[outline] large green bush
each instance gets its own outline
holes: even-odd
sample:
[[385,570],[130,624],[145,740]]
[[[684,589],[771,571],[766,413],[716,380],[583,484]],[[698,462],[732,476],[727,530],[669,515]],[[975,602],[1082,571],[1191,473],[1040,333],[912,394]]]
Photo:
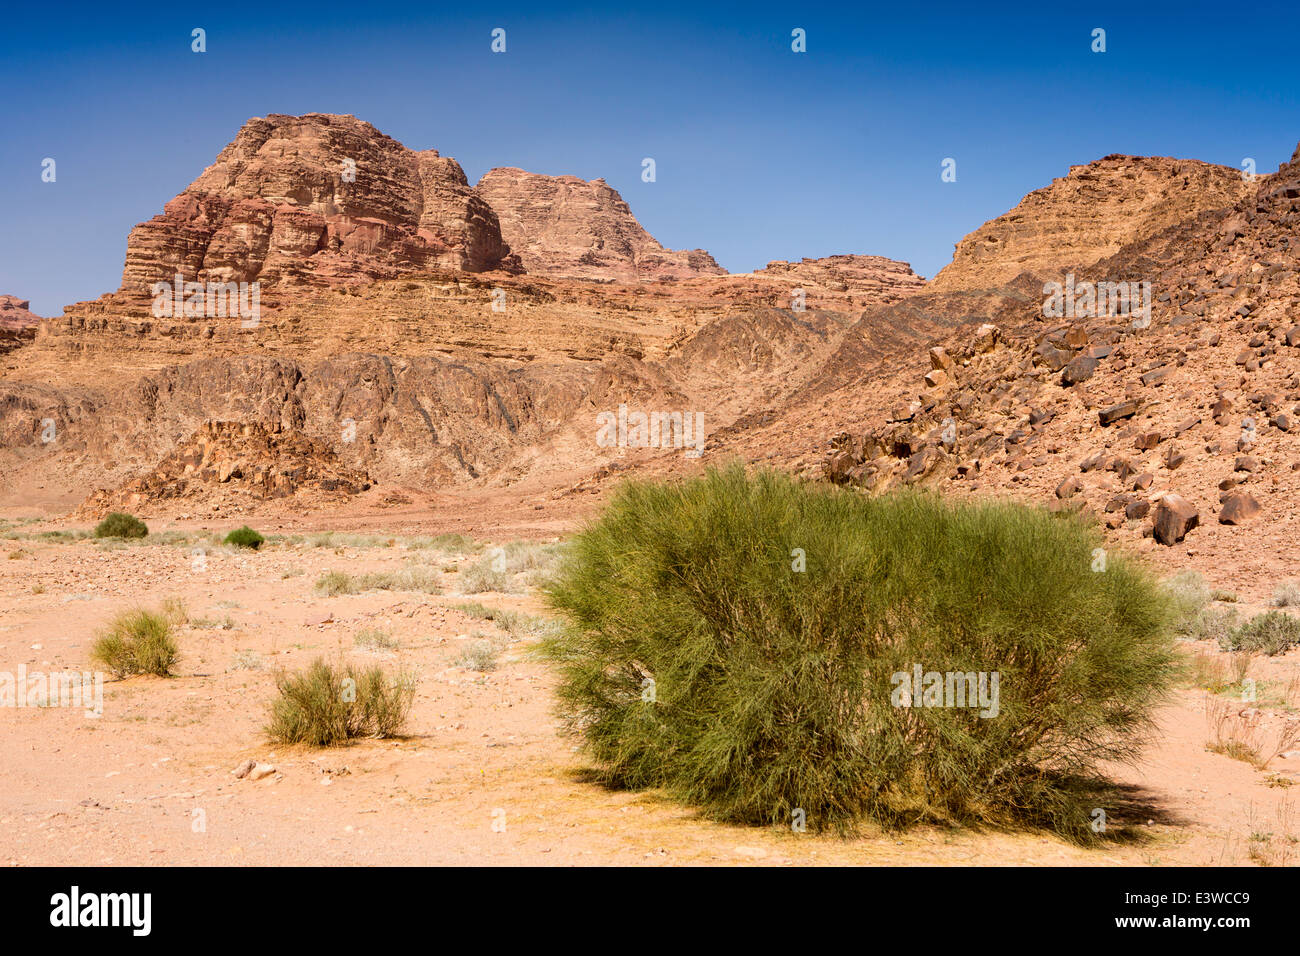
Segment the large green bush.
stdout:
[[[1044,824],[1080,840],[1089,836],[1098,761],[1132,757],[1150,724],[1149,713],[1175,676],[1169,595],[1150,574],[1121,554],[1099,555],[1100,535],[1081,519],[1008,503],[958,504],[915,492],[872,498],[736,466],[679,484],[625,484],[599,519],[582,530],[546,594],[569,624],[543,641],[542,650],[559,667],[561,711],[571,729],[581,734],[605,782],[635,788],[662,787],[720,820],[791,825],[802,813],[808,827],[850,829],[864,819],[889,828],[923,820]],[[982,672],[999,675],[996,717],[969,707],[901,707],[896,674],[912,674],[917,664],[926,672]]]
[[93,537],[98,538],[143,538],[147,536],[148,530],[146,524],[139,519],[129,514],[118,512],[111,512],[93,529]]

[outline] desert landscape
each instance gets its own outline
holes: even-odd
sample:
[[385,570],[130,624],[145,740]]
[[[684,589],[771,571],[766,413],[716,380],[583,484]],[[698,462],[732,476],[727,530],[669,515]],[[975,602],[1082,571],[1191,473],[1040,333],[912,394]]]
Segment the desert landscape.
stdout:
[[[1256,175],[1191,159],[1113,155],[1076,164],[958,242],[951,263],[927,281],[904,262],[858,253],[771,263],[756,272],[729,274],[705,251],[664,249],[607,182],[495,167],[472,186],[457,162],[435,149],[413,150],[353,115],[312,113],[251,118],[192,185],[130,231],[120,288],[42,319],[15,288],[0,299],[0,595],[0,663],[9,676],[0,737],[0,858],[10,865],[623,865],[730,864],[1290,866],[1300,860],[1300,712],[1296,506],[1300,469],[1300,150],[1274,173]],[[670,485],[729,462],[870,499],[919,489],[957,503],[1011,500],[1095,525],[1105,549],[1151,567],[1177,605],[1178,675],[1135,759],[1103,765],[1117,796],[1089,845],[1035,827],[922,825],[842,833],[721,822],[657,789],[608,787],[557,713],[557,672],[537,650],[566,624],[546,586],[573,542],[630,479]],[[271,701],[316,659],[404,676],[405,725],[326,747],[267,734]],[[96,671],[103,637],[141,608],[177,649],[158,673],[109,668],[99,706],[63,706],[38,675]],[[144,527],[100,525],[110,515],[129,515]]]

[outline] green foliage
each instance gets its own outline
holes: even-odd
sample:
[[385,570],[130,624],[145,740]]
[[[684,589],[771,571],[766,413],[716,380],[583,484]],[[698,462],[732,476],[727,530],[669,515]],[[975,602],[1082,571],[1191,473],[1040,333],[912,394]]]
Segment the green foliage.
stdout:
[[224,544],[256,550],[265,542],[264,536],[246,525],[233,530],[227,534],[224,540]]
[[272,703],[267,733],[275,741],[288,744],[301,743],[316,746],[334,746],[358,737],[390,737],[400,734],[414,700],[415,680],[405,673],[389,678],[379,666],[359,669],[351,665],[333,666],[318,658],[303,672],[291,675],[282,674],[277,677],[278,696]]
[[95,642],[91,652],[91,659],[106,666],[118,676],[141,674],[168,676],[179,655],[177,646],[172,637],[173,622],[167,613],[155,613],[140,608],[117,615]]
[[111,512],[93,529],[93,538],[143,538],[147,536],[148,529],[145,523],[139,519],[131,515],[119,512]]
[[[1099,761],[1133,758],[1152,711],[1176,677],[1169,596],[1149,573],[1124,555],[1112,555],[1103,573],[1091,570],[1100,532],[1079,518],[1008,503],[957,504],[914,492],[871,498],[736,466],[677,484],[631,483],[621,487],[602,516],[579,533],[546,594],[569,624],[543,640],[540,650],[558,667],[561,716],[583,740],[605,782],[635,788],[661,787],[719,820],[788,826],[801,809],[810,828],[852,829],[863,819],[892,828],[920,821],[999,821],[1047,826],[1087,841]],[[919,665],[926,671],[1000,674],[998,716],[981,717],[974,707],[895,707],[897,678]]]
[[1255,616],[1220,640],[1220,645],[1225,650],[1251,651],[1271,656],[1284,653],[1300,642],[1300,619],[1279,611],[1271,611]]

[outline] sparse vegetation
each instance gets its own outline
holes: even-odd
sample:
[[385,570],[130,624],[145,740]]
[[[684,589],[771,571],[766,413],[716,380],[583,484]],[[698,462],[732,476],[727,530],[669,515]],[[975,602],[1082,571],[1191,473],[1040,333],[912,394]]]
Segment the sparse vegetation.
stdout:
[[[581,735],[604,782],[635,788],[660,787],[720,820],[787,826],[798,809],[810,828],[852,828],[863,819],[891,828],[921,821],[1000,821],[1047,826],[1078,840],[1092,839],[1087,823],[1099,760],[1132,758],[1175,674],[1169,595],[1146,570],[1122,554],[1112,553],[1104,574],[1090,570],[1100,534],[1079,518],[1008,503],[958,504],[914,492],[868,498],[762,471],[750,476],[737,466],[678,484],[628,483],[616,495],[601,518],[578,535],[547,596],[570,623],[541,646],[559,670],[561,711],[571,730]],[[941,674],[998,672],[1001,686],[997,717],[981,717],[975,707],[898,706],[898,679],[919,668]]]
[[259,533],[250,527],[245,525],[231,531],[226,535],[223,544],[255,550],[259,549],[266,539]]
[[431,594],[441,593],[436,573],[425,567],[411,567],[392,572],[373,572],[354,576],[340,571],[329,571],[316,581],[315,590],[319,593],[329,596],[360,593],[369,590],[413,591]]
[[232,663],[232,669],[237,670],[260,670],[262,667],[262,660],[261,655],[254,651],[250,650],[243,650],[236,653]]
[[399,646],[399,642],[387,631],[376,628],[366,628],[359,631],[354,639],[355,646],[360,648],[379,651],[389,651],[394,650]]
[[1215,697],[1207,697],[1205,703],[1207,719],[1210,729],[1210,739],[1207,744],[1207,750],[1249,763],[1259,770],[1264,770],[1280,754],[1295,747],[1300,741],[1300,720],[1286,719],[1270,727],[1263,722],[1258,708],[1238,702]]
[[145,523],[132,515],[120,512],[111,512],[93,529],[93,538],[111,538],[130,539],[143,538],[148,535],[148,529]]
[[166,614],[137,609],[117,615],[95,642],[91,654],[92,660],[104,665],[119,677],[140,674],[168,676],[179,657],[178,648],[172,636],[173,623]]
[[1249,651],[1272,656],[1285,653],[1300,641],[1300,619],[1279,611],[1269,611],[1255,616],[1251,620],[1232,630],[1220,643],[1224,650]]
[[512,577],[506,569],[504,559],[499,555],[489,555],[459,571],[459,588],[462,594],[496,593],[510,593],[512,589]]
[[484,672],[495,670],[496,666],[497,651],[490,639],[481,638],[472,640],[463,650],[454,662],[455,666],[477,671]]
[[320,747],[337,745],[358,737],[390,737],[400,735],[414,699],[415,683],[413,676],[404,673],[391,677],[377,666],[361,670],[351,665],[333,666],[318,657],[304,672],[277,677],[278,696],[272,703],[267,733],[275,741],[288,744],[301,743]]
[[1273,592],[1270,602],[1273,607],[1285,607],[1300,606],[1300,582],[1290,580],[1278,585]]
[[1184,571],[1169,578],[1163,585],[1171,597],[1176,631],[1181,635],[1194,636],[1198,630],[1198,625],[1211,599],[1211,594],[1202,574],[1194,571]]
[[161,606],[161,611],[174,626],[183,627],[191,621],[185,601],[179,597],[173,596],[165,599]]

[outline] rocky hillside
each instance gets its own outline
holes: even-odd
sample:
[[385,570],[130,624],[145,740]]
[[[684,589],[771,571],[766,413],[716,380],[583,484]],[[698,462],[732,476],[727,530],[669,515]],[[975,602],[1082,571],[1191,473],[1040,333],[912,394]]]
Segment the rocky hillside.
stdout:
[[474,189],[499,216],[502,236],[516,254],[527,272],[580,279],[631,282],[660,279],[670,280],[726,273],[705,250],[674,251],[665,249],[641,226],[620,194],[600,178],[589,182],[573,176],[545,176],[513,168],[496,168],[484,175]]
[[1254,191],[1252,185],[1244,180],[1241,170],[1190,160],[1112,155],[1085,165],[1071,167],[1068,174],[1027,195],[1014,209],[975,230],[956,245],[953,260],[929,283],[932,292],[992,288],[1007,283],[1021,273],[1055,275],[1087,267],[1129,245],[1206,212],[1231,205]]
[[[1094,512],[1120,539],[1181,548],[1250,549],[1237,530],[1249,523],[1266,535],[1296,518],[1300,480],[1300,148],[1290,163],[1250,184],[1249,192],[1219,209],[1198,212],[1118,248],[1077,278],[1150,282],[1151,312],[1083,310],[1072,318],[1045,317],[1043,288],[1025,276],[1002,289],[1003,307],[972,316],[955,331],[943,332],[899,361],[895,373],[879,378],[879,407],[833,437],[824,472],[834,480],[876,490],[900,484],[937,484],[959,493],[1007,493]],[[1099,249],[1109,241],[1103,232],[1093,243]]]

